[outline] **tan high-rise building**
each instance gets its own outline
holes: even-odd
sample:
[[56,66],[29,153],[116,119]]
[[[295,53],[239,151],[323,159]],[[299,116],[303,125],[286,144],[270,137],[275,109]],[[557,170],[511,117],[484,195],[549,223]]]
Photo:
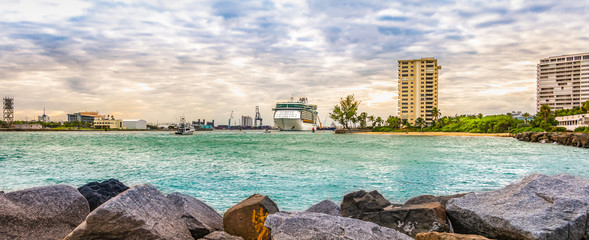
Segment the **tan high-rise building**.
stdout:
[[542,105],[548,105],[552,110],[569,109],[579,106],[584,102],[589,100],[589,53],[574,54],[550,57],[541,59],[537,67],[537,113]]
[[398,60],[398,73],[399,77],[398,86],[398,112],[401,119],[406,119],[411,125],[415,126],[416,120],[421,117],[427,123],[431,123],[433,119],[432,111],[433,107],[438,108],[438,70],[442,68],[437,63],[437,59],[433,58],[423,58],[411,60]]

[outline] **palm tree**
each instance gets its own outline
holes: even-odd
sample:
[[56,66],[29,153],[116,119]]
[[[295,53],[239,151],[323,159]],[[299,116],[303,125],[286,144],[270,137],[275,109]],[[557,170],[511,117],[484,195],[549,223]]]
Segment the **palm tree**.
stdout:
[[394,128],[398,128],[399,126],[399,120],[401,120],[397,117],[391,116],[389,116],[386,121],[390,127]]
[[366,112],[362,112],[362,114],[361,112],[357,118],[361,128],[365,128],[367,124],[366,121],[367,117],[367,113]]
[[416,125],[421,128],[419,129],[422,130],[425,123],[423,119],[424,118],[419,117],[421,118],[417,118],[416,121]]
[[380,116],[376,118],[376,122],[380,128],[380,126],[381,126],[383,121],[381,117]]
[[375,124],[375,119],[374,115],[371,115],[367,117],[368,119],[371,123],[373,128],[374,128],[374,127],[376,123]]
[[431,113],[433,117],[435,122],[437,122],[437,121],[439,117],[440,115],[441,117],[441,113],[437,107],[433,107]]
[[549,118],[551,114],[551,110],[549,106],[547,105],[542,105],[540,109],[539,114],[544,120],[544,122],[548,122],[548,118]]
[[588,113],[589,111],[589,100],[587,101],[586,101],[582,104],[581,109],[582,109],[584,113]]
[[522,115],[524,118],[526,124],[529,122],[527,121],[530,116],[530,114],[526,112],[527,113],[522,114]]

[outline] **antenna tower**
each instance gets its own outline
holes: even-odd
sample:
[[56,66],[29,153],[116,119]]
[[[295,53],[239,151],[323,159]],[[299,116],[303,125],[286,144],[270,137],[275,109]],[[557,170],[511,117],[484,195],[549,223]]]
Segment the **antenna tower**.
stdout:
[[256,106],[255,122],[254,126],[257,128],[258,127],[257,123],[259,119],[260,123],[259,127],[262,127],[263,123],[262,125],[262,120],[263,120],[259,111],[259,106]]
[[6,123],[7,121],[8,126],[11,126],[14,120],[14,98],[12,97],[4,97],[3,102],[3,107],[4,111],[3,112],[3,119]]

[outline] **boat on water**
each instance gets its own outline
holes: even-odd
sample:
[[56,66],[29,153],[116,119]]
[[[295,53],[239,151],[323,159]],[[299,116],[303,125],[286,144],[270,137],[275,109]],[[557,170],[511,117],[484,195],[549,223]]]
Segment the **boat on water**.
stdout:
[[274,112],[274,122],[281,131],[311,131],[317,129],[317,105],[309,104],[307,97],[301,97],[296,100],[292,96],[291,99],[287,101],[280,101],[276,103],[276,107],[272,109]]
[[184,117],[182,117],[179,124],[178,125],[177,132],[176,130],[175,134],[180,135],[191,135],[194,133],[194,129],[192,129],[190,124],[187,123]]

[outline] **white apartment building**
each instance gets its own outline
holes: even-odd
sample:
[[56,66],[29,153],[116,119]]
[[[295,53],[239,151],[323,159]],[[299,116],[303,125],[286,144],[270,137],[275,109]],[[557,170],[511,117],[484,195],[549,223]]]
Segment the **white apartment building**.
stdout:
[[565,127],[567,130],[572,131],[579,127],[589,127],[589,114],[579,114],[575,115],[557,117],[554,119],[558,121],[558,127]]
[[537,113],[542,105],[548,105],[553,110],[566,109],[570,109],[574,107],[581,106],[583,102],[589,100],[589,53],[574,54],[550,57],[541,59],[537,67]]

